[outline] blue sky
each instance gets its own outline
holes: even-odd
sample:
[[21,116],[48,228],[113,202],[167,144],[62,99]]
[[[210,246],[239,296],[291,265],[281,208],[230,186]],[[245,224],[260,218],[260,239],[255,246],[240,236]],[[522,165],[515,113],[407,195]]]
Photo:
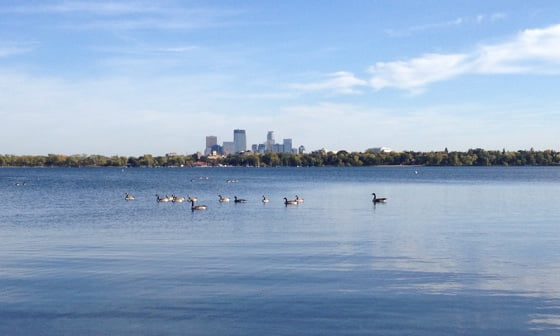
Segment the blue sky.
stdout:
[[319,1],[19,1],[0,1],[0,154],[78,154],[129,155],[177,153],[193,153],[204,149],[206,135],[217,135],[219,142],[233,140],[233,128],[246,129],[249,144],[265,142],[267,130],[274,130],[277,141],[292,137],[294,146],[304,145],[308,151],[318,149],[361,151],[371,147],[387,146],[396,150],[466,150],[470,148],[560,150],[560,2],[554,1],[383,1],[368,0]]

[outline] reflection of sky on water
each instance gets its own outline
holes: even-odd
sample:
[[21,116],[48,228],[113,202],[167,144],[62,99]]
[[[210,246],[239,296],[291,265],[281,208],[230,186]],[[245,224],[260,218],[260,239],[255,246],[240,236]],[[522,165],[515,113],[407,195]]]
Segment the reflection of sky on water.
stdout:
[[[253,334],[281,330],[276,334],[339,334],[345,330],[376,331],[380,334],[452,334],[459,329],[465,334],[495,333],[514,335],[532,331],[547,334],[560,330],[560,262],[558,233],[557,183],[412,183],[392,183],[358,178],[359,182],[330,180],[329,176],[294,177],[289,172],[273,183],[262,184],[270,170],[258,170],[257,182],[249,183],[244,175],[236,185],[221,183],[223,176],[182,187],[210,206],[207,212],[191,213],[185,205],[155,203],[153,195],[159,189],[173,191],[180,173],[160,170],[170,180],[166,186],[155,187],[161,175],[132,170],[142,175],[135,191],[137,202],[120,202],[120,187],[107,186],[79,191],[88,197],[87,203],[60,200],[68,191],[61,187],[33,190],[50,201],[38,198],[32,208],[27,204],[0,203],[5,215],[1,220],[0,271],[0,333],[8,334],[25,323],[32,332],[47,323],[55,330],[76,331],[86,326],[98,332],[131,333],[130,323],[140,326],[153,325],[150,334],[163,330],[176,335],[181,328],[192,327],[207,334]],[[248,204],[218,204],[217,193],[252,199]],[[306,201],[299,206],[284,207],[282,198],[300,194]],[[371,192],[390,199],[386,204],[372,205]],[[259,202],[263,193],[272,200],[266,206]],[[55,329],[56,321],[75,321],[59,324],[67,329]],[[225,174],[211,169],[208,174]],[[30,195],[19,194],[18,201]]]

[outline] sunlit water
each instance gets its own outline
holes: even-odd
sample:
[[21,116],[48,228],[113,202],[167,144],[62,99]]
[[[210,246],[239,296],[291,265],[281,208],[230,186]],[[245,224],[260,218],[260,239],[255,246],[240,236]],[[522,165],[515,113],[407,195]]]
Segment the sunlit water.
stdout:
[[[377,167],[373,168],[219,168],[197,169],[0,169],[0,335],[453,335],[559,335],[560,327],[560,167],[484,168]],[[156,203],[154,194],[195,195],[208,210],[191,212],[189,203]],[[246,204],[219,203],[217,194],[247,198]],[[306,200],[302,204],[285,206],[282,198],[294,199],[297,194]],[[384,204],[373,205],[371,193],[390,199]],[[133,201],[124,201],[126,191],[137,198]],[[261,202],[262,194],[270,198],[268,205]]]

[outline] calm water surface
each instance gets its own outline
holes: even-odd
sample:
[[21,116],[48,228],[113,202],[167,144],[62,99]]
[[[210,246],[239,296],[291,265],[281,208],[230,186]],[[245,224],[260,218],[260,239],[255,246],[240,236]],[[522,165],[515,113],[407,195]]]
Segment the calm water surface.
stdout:
[[[377,167],[373,168],[260,168],[148,169],[0,169],[0,335],[463,335],[559,335],[560,327],[560,167],[480,168]],[[192,212],[188,203],[156,203],[154,194],[195,195],[208,210]],[[217,194],[248,199],[246,204],[219,203]],[[304,197],[304,204],[285,207],[282,198]],[[390,199],[384,204],[372,205],[371,192]],[[137,198],[127,203],[123,195],[128,192]],[[262,204],[261,195],[269,196],[271,203]]]

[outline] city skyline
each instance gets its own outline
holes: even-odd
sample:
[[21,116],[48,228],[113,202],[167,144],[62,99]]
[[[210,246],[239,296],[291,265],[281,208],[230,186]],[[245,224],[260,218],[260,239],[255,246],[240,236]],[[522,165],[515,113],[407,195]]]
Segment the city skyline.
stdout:
[[183,1],[147,2],[143,0],[93,1],[48,0],[35,2],[7,0],[0,3],[0,116],[3,128],[0,134],[0,153],[21,155],[66,154],[141,155],[145,153],[197,153],[206,134],[226,135],[238,127],[247,131],[247,145],[262,141],[251,137],[269,129],[297,140],[310,151],[317,149],[360,151],[384,145],[397,151],[466,150],[477,147],[491,150],[560,149],[560,99],[556,90],[560,81],[560,2],[552,0],[534,2],[488,1],[451,2],[431,1],[369,1],[335,2],[286,0],[280,3],[249,0],[232,1]]
[[282,138],[282,144],[275,142],[274,131],[267,131],[266,140],[261,142],[253,142],[249,147],[249,142],[247,142],[247,134],[245,129],[233,129],[233,141],[224,140],[221,145],[219,145],[218,136],[212,135],[207,135],[206,138],[204,151],[199,151],[205,155],[223,155],[243,153],[244,152],[249,151],[261,153],[272,152],[296,152],[303,153],[305,150],[305,145],[300,144],[297,148],[293,147],[293,138]]

